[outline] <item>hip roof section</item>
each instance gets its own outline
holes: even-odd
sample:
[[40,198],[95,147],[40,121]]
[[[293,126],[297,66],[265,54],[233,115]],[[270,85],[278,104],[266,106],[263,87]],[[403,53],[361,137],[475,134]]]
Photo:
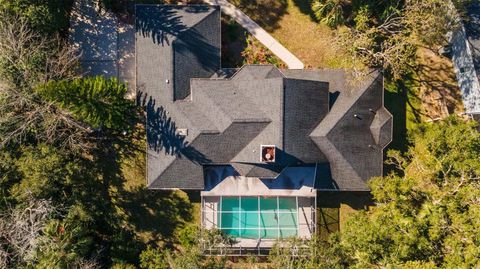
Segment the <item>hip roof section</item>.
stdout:
[[[204,167],[215,165],[230,165],[239,176],[262,178],[277,178],[288,167],[310,167],[314,164],[321,164],[321,171],[331,172],[331,178],[322,172],[321,186],[337,189],[362,190],[368,189],[365,181],[371,177],[381,175],[383,148],[391,138],[391,116],[383,107],[383,82],[381,74],[376,73],[361,82],[350,83],[344,70],[281,70],[271,65],[247,65],[237,70],[220,68],[220,11],[217,7],[201,6],[177,6],[137,5],[136,57],[139,98],[147,109],[147,176],[149,188],[164,189],[204,189]],[[275,163],[262,163],[260,159],[260,145],[276,145]],[[200,44],[208,53],[193,45]]]

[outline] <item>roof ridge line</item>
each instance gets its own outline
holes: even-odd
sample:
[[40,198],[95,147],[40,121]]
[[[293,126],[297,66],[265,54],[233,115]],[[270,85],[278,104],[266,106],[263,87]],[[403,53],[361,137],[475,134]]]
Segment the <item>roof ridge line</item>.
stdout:
[[[198,25],[203,22],[208,18],[214,14],[215,14],[215,11],[219,11],[220,12],[219,6],[207,5],[198,5],[197,3],[197,6],[201,6],[212,7],[214,8],[214,10],[197,22],[186,29],[185,31],[179,32],[178,37],[179,37],[185,33],[187,33],[191,31],[193,29]],[[180,7],[183,5],[179,5]]]
[[[380,74],[379,72],[366,86],[367,87],[358,87],[360,88],[359,93],[353,96],[355,98],[345,98],[345,96],[342,97],[342,92],[339,97],[335,103],[339,104],[337,103],[340,101],[348,102],[348,106],[347,109],[342,109],[336,114],[330,113],[335,109],[335,112],[337,112],[335,108],[339,106],[334,104],[331,108],[330,106],[329,112],[325,117],[313,130],[309,135],[309,137],[312,137],[312,133],[316,131],[322,123],[326,122],[325,119],[327,119],[329,116],[332,117],[336,116],[337,120],[335,120],[333,125],[328,128],[328,131],[332,130],[339,123],[339,119],[340,119],[346,115],[347,113],[351,108],[367,91],[374,82],[379,78]],[[354,90],[357,91],[358,88]]]

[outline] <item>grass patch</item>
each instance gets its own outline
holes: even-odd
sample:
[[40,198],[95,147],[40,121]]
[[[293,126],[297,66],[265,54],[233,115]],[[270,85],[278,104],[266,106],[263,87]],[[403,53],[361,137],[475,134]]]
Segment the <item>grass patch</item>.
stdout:
[[387,78],[384,84],[385,89],[384,98],[384,104],[387,109],[393,116],[393,134],[392,141],[384,152],[390,149],[394,149],[403,152],[407,151],[408,143],[408,133],[415,128],[421,121],[421,102],[418,96],[418,88],[412,74],[404,77],[400,80],[392,81]]
[[330,234],[339,231],[340,225],[340,208],[332,207],[334,208],[323,207],[319,207],[321,208],[317,208],[317,233],[320,239],[327,239]]
[[284,16],[282,16],[278,23],[278,27],[271,32],[272,36],[274,37],[302,61],[306,67],[321,68],[349,68],[353,66],[351,59],[347,54],[345,50],[336,45],[336,38],[337,30],[333,30],[329,27],[315,21],[309,13],[310,1],[306,0],[288,0],[287,10]]
[[367,192],[329,192],[317,191],[317,230],[320,238],[327,238],[331,233],[339,231],[341,232],[342,226],[344,226],[349,216],[358,210],[365,209],[373,205],[372,196]]
[[445,57],[440,56],[429,49],[421,48],[417,52],[417,62],[419,66],[418,72],[419,95],[422,102],[422,108],[425,114],[425,119],[433,120],[435,119],[444,118],[451,114],[458,114],[464,111],[459,87],[457,83],[456,78],[451,60]]
[[282,61],[244,29],[234,20],[226,16],[222,16],[222,67],[227,68],[239,68],[246,64],[272,64],[280,68],[285,68],[286,66]]
[[115,177],[116,181],[110,181],[109,193],[114,207],[120,217],[123,225],[131,231],[142,244],[151,244],[159,246],[175,244],[177,240],[176,236],[179,230],[183,228],[186,224],[196,220],[196,216],[195,211],[198,206],[191,202],[188,194],[182,191],[160,191],[147,189],[146,184],[146,140],[145,131],[142,125],[138,125],[130,141],[136,150],[124,152],[120,149],[117,150],[121,153],[116,164],[112,162],[112,171],[120,171]]
[[256,1],[248,0],[229,0],[230,4],[231,3],[248,15],[249,17],[260,25],[267,31],[272,31],[280,27],[279,23],[279,19],[287,13],[288,13],[288,6],[290,3],[286,0],[254,0]]
[[[315,21],[311,13],[309,0],[290,0],[284,1],[283,10],[276,13],[268,12],[268,6],[256,3],[253,4],[249,1],[236,0],[232,2],[269,32],[281,43],[304,63],[306,67],[319,68],[348,68],[353,66],[351,59],[344,50],[336,45],[335,38],[337,31],[330,28]],[[243,4],[248,1],[250,5]],[[275,21],[273,26],[269,23]],[[263,14],[261,17],[257,14]]]
[[408,75],[399,80],[393,81],[389,78],[385,78],[385,93],[384,97],[385,107],[392,113],[394,118],[393,137],[392,143],[386,149],[395,149],[404,152],[407,150],[409,133],[417,128],[419,124],[429,120],[443,118],[453,113],[457,114],[463,112],[463,106],[461,100],[460,91],[455,80],[455,76],[451,62],[449,59],[437,55],[430,50],[422,48],[417,51],[417,59],[418,69],[413,71]]

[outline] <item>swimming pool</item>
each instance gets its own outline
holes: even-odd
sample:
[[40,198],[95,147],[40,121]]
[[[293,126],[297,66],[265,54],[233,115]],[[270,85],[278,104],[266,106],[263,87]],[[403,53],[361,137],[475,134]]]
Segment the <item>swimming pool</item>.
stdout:
[[257,239],[257,238],[268,239],[284,238],[298,235],[298,199],[295,197],[264,197],[256,196],[252,197],[246,196],[234,196],[232,197],[221,197],[219,203],[219,209],[217,212],[218,228],[225,233],[234,237]]

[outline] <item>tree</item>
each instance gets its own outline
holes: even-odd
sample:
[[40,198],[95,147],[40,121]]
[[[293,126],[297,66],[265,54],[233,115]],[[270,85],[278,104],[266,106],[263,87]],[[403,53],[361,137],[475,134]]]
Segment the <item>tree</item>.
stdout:
[[[48,200],[35,198],[31,196],[23,203],[15,207],[9,205],[5,210],[0,213],[0,267],[5,268],[14,268],[25,266],[35,266],[35,268],[69,267],[82,268],[96,268],[96,261],[93,259],[84,259],[82,251],[82,245],[90,244],[80,231],[82,227],[74,215],[75,210],[71,211],[64,221],[59,222],[56,218],[60,212],[64,209]],[[51,235],[56,233],[56,237]],[[88,249],[83,246],[83,250]]]
[[343,24],[348,27],[340,29],[338,46],[348,48],[357,66],[371,68],[382,68],[397,79],[413,71],[416,67],[415,60],[417,47],[430,47],[436,52],[439,46],[445,46],[448,42],[448,33],[454,30],[458,25],[459,20],[457,9],[462,9],[465,0],[448,1],[438,0],[386,0],[382,1],[362,0],[314,0],[312,4],[312,11],[320,21],[332,27],[336,27]]
[[73,0],[0,0],[0,10],[3,10],[10,14],[16,15],[28,23],[30,27],[39,33],[46,34],[50,34],[54,35],[60,32],[65,33],[69,25],[69,14]]
[[470,268],[480,266],[480,244],[478,227],[480,227],[480,163],[477,158],[480,154],[480,135],[477,131],[475,124],[455,117],[451,117],[437,124],[425,124],[414,136],[414,142],[405,157],[396,152],[390,153],[391,161],[397,165],[398,171],[386,177],[373,179],[370,184],[377,206],[368,211],[352,216],[342,232],[340,244],[344,252],[349,254],[353,260],[352,265],[363,267],[387,266],[426,268],[440,267],[453,268]]
[[119,82],[114,78],[106,79],[102,76],[92,77],[80,78],[69,80],[50,81],[38,87],[37,92],[45,101],[52,102],[60,108],[71,112],[74,118],[79,121],[83,121],[93,128],[106,128],[118,131],[126,130],[132,124],[134,114],[134,105],[130,100],[124,99],[128,89],[125,84]]
[[31,29],[26,21],[21,18],[3,13],[4,17],[0,16],[0,148],[8,145],[27,141],[53,144],[65,148],[88,150],[95,148],[95,141],[100,136],[105,137],[106,133],[117,133],[126,131],[133,125],[136,114],[133,102],[125,99],[126,85],[118,82],[114,79],[106,79],[102,77],[90,78],[77,78],[78,53],[71,47],[60,48],[61,41],[55,38],[42,36]]
[[[9,162],[6,168],[12,172],[0,176],[8,184],[2,185],[7,196],[6,203],[2,200],[2,210],[9,213],[8,208],[13,208],[23,214],[28,214],[30,200],[38,201],[47,200],[55,210],[41,226],[38,238],[34,237],[39,242],[28,263],[39,268],[49,268],[53,265],[63,268],[75,268],[76,264],[84,266],[91,266],[98,264],[105,266],[110,265],[114,262],[135,261],[142,248],[140,241],[125,223],[124,213],[113,205],[113,200],[119,197],[109,197],[108,191],[109,185],[104,185],[103,178],[105,176],[91,157],[72,151],[63,150],[51,145],[39,144],[19,147],[15,150],[9,148],[10,154],[0,154],[0,163]],[[0,222],[13,223],[7,215],[0,214]],[[4,249],[12,249],[12,245],[6,241]],[[24,229],[19,225],[19,234],[24,233]],[[0,245],[4,235],[0,234]],[[119,173],[118,169],[111,172]],[[9,225],[7,231],[13,228]]]
[[343,268],[347,266],[350,258],[342,253],[338,243],[339,238],[335,235],[328,240],[322,240],[316,237],[306,240],[307,239],[292,238],[280,240],[276,243],[270,252],[268,259],[275,268],[296,269],[294,268],[311,269],[324,269]]
[[58,145],[84,146],[81,142],[83,137],[90,132],[88,126],[77,120],[73,119],[67,111],[57,109],[54,105],[40,98],[34,90],[37,86],[50,80],[75,77],[75,70],[78,57],[76,51],[70,47],[60,48],[61,41],[55,38],[51,39],[33,31],[25,20],[20,17],[10,15],[4,12],[0,12],[0,148],[4,147],[9,144],[30,140],[54,143]]
[[219,250],[219,253],[215,252],[215,254],[225,255],[225,248],[233,243],[233,239],[225,235],[220,230],[202,230],[195,226],[186,226],[182,232],[184,245],[177,251],[173,251],[168,249],[164,250],[154,249],[150,247],[140,254],[140,267],[144,269],[162,269],[166,268],[185,269],[221,269],[226,267],[226,260],[225,256],[216,257],[214,256],[206,256],[212,251]]
[[9,207],[5,210],[1,212],[0,219],[0,266],[3,268],[13,267],[14,265],[27,264],[32,262],[35,258],[35,254],[38,250],[40,243],[40,238],[42,230],[50,218],[55,209],[51,202],[47,200],[40,200],[30,199],[23,207],[17,208]]
[[336,27],[341,24],[345,23],[345,6],[349,4],[346,0],[317,0],[312,2],[312,10],[316,18],[321,22],[331,27]]

